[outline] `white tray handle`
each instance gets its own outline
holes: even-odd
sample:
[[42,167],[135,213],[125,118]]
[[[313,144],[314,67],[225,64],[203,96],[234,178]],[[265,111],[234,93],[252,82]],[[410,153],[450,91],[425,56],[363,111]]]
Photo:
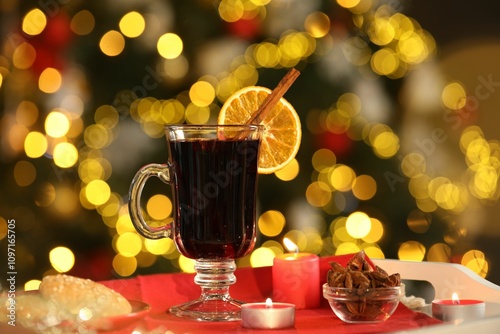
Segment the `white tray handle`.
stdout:
[[375,264],[382,268],[390,274],[395,273],[400,273],[402,279],[428,281],[435,288],[435,299],[450,299],[455,291],[461,299],[478,299],[489,302],[500,303],[500,286],[497,285],[481,277],[468,268],[462,265],[450,263],[432,262],[416,262],[387,259],[371,259]]

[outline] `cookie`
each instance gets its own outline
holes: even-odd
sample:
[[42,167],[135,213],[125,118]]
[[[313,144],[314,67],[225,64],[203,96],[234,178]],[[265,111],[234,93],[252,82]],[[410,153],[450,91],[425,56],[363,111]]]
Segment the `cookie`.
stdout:
[[132,310],[130,303],[120,294],[99,283],[90,280],[63,274],[44,276],[39,288],[39,292],[43,298],[56,304],[60,309],[65,310],[76,317],[84,321],[101,317],[107,317],[121,315],[130,313]]

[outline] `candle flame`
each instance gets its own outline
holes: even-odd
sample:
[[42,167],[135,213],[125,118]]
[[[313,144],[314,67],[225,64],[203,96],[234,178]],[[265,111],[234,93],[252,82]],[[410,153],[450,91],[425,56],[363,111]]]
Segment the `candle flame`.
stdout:
[[289,239],[285,237],[283,240],[283,243],[285,247],[289,252],[293,252],[297,253],[299,250],[298,246],[292,241]]
[[457,304],[456,305],[460,304],[460,300],[457,293],[455,291],[452,295],[452,300],[453,304]]
[[267,308],[271,308],[273,307],[272,300],[271,298],[267,298],[265,303],[265,307]]

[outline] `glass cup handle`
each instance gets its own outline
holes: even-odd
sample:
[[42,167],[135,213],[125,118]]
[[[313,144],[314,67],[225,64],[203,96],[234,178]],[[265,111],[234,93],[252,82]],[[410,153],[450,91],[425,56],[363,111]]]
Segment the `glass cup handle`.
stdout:
[[143,188],[149,178],[153,177],[157,177],[165,183],[170,184],[170,167],[165,164],[149,164],[140,168],[137,172],[131,183],[129,194],[129,211],[133,225],[141,235],[149,239],[157,239],[166,238],[171,235],[171,230],[169,225],[158,227],[152,227],[148,225],[144,219],[141,208],[141,204],[140,200]]

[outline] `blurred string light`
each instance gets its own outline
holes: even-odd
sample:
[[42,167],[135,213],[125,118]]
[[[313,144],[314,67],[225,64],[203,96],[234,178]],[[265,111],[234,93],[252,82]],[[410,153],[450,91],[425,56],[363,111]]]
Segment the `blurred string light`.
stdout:
[[168,59],[174,59],[180,56],[183,50],[183,42],[181,38],[177,34],[173,33],[166,33],[160,37],[157,44],[157,48],[158,52],[163,58]]
[[[83,97],[68,94],[58,107],[46,114],[33,102],[26,100],[20,102],[5,139],[13,156],[25,154],[28,159],[17,161],[12,177],[19,187],[29,187],[38,178],[34,160],[46,157],[53,160],[55,167],[62,170],[76,169],[79,180],[76,187],[46,181],[38,183],[33,202],[39,207],[52,207],[63,215],[74,215],[79,207],[97,211],[110,232],[115,253],[112,263],[114,271],[121,276],[132,276],[139,268],[152,266],[161,256],[184,272],[193,272],[193,261],[180,255],[171,239],[149,240],[139,236],[133,227],[122,195],[114,192],[108,181],[113,172],[111,164],[103,152],[114,140],[120,124],[120,113],[113,105],[102,105],[94,110],[94,124],[82,124]],[[287,230],[286,214],[275,209],[261,213],[257,223],[260,234],[266,239],[250,256],[238,260],[240,265],[262,266],[271,264],[273,256],[286,251],[281,242],[274,239],[282,236],[292,241],[299,250],[325,255],[351,253],[364,249],[371,257],[385,257],[379,245],[385,234],[385,223],[359,210],[359,204],[376,197],[379,185],[372,175],[361,174],[350,166],[340,163],[333,150],[321,148],[313,152],[310,162],[314,170],[304,194],[309,205],[322,211],[331,221],[325,224],[325,230],[307,227]],[[258,84],[260,68],[289,68],[323,55],[332,48],[334,31],[328,13],[313,11],[304,17],[303,30],[287,29],[275,38],[249,44],[243,54],[232,61],[227,72],[198,78],[189,88],[167,100],[146,96],[139,97],[132,91],[123,92],[132,97],[129,110],[131,118],[142,126],[144,133],[153,138],[163,137],[163,125],[174,123],[207,123],[216,118],[221,103],[241,87]],[[460,144],[467,165],[466,180],[457,182],[444,177],[429,174],[425,156],[418,152],[411,152],[402,157],[400,165],[403,175],[409,179],[408,188],[419,208],[408,215],[407,226],[416,234],[426,233],[431,223],[430,214],[439,210],[461,213],[473,197],[489,203],[498,200],[498,191],[500,144],[494,141],[487,141],[479,128],[472,126],[462,132]],[[437,52],[433,37],[413,19],[384,4],[377,4],[370,0],[336,0],[339,5],[352,13],[352,21],[360,33],[341,42],[343,54],[353,67],[393,79],[401,78]],[[354,93],[347,92],[328,108],[311,110],[304,115],[307,130],[314,135],[330,134],[347,136],[350,140],[365,142],[379,159],[395,158],[400,152],[400,138],[388,125],[369,121],[363,116],[361,99]],[[122,15],[111,29],[101,34],[95,44],[106,57],[119,57],[127,49],[129,39],[141,39],[153,17],[139,11],[131,11]],[[185,55],[183,36],[167,30],[156,37],[156,50],[165,80],[182,80],[193,66]],[[4,86],[6,78],[13,77],[20,83],[32,80],[27,73],[40,55],[29,39],[18,37],[19,43],[9,48],[10,56],[0,59],[0,89]],[[272,0],[223,0],[218,3],[217,14],[227,23],[245,21],[266,22]],[[450,247],[456,242],[456,235],[465,235],[466,231],[458,230],[445,236],[445,243],[437,243],[428,248],[418,242],[410,240],[399,246],[398,257],[405,260],[451,261]],[[151,225],[158,226],[171,223],[172,203],[168,196],[154,193],[147,201],[144,214]],[[58,68],[46,67],[38,75],[37,90],[50,95],[62,94],[67,81],[65,72]],[[41,35],[49,19],[41,9],[33,8],[26,13],[21,24],[23,33],[29,36]],[[70,30],[77,36],[90,35],[96,29],[96,18],[90,10],[82,10],[73,14],[70,21]],[[467,105],[466,93],[460,83],[452,82],[442,92],[442,102],[445,107],[457,111]],[[74,254],[70,249],[60,246],[50,250],[50,260],[54,270],[67,273],[74,265]],[[463,254],[462,263],[484,277],[488,272],[488,263],[484,254],[476,249]],[[300,161],[295,160],[274,175],[283,182],[294,180],[300,172]],[[0,239],[5,237],[6,220],[0,216]],[[40,283],[36,280],[27,283],[25,288],[30,289]],[[10,59],[12,70],[4,59]],[[44,123],[43,131],[38,125]]]
[[83,10],[76,13],[72,18],[70,27],[73,32],[77,35],[83,36],[91,33],[95,26],[95,20],[94,16],[89,10]]
[[99,47],[104,54],[108,56],[117,56],[121,54],[125,47],[125,40],[123,35],[119,32],[115,30],[110,30],[103,35],[99,43]]
[[56,69],[50,67],[45,69],[44,69],[39,78],[39,88],[41,92],[48,93],[53,93],[57,92],[60,88],[62,84],[62,76],[60,72]]
[[69,271],[74,265],[75,261],[75,257],[73,253],[68,247],[59,246],[54,248],[49,252],[49,256],[50,262],[55,270],[60,273],[64,273]]
[[135,11],[133,11],[124,15],[121,19],[119,23],[120,30],[122,34],[129,38],[135,38],[140,36],[144,32],[145,28],[145,20],[143,16],[139,13]]
[[32,279],[34,280],[32,280],[27,281],[24,285],[24,289],[25,291],[29,291],[38,290],[41,283],[41,280]]
[[47,18],[43,11],[37,8],[35,8],[26,13],[22,22],[22,31],[28,35],[34,36],[40,34],[44,30],[47,23]]

